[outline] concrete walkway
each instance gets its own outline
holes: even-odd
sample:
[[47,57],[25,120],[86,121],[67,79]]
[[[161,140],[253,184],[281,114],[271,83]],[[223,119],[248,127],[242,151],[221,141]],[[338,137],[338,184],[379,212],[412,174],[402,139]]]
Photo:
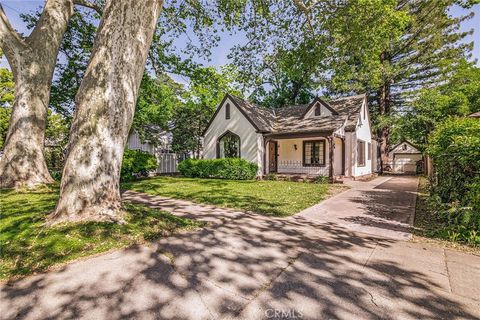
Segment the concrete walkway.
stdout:
[[400,240],[410,240],[412,236],[410,229],[413,223],[416,201],[416,194],[418,183],[418,179],[414,177],[381,177],[368,182],[353,181],[348,183],[351,189],[303,211],[299,215],[311,221],[322,222],[329,222],[350,230]]
[[[420,244],[399,240],[408,237],[408,221],[411,221],[416,181],[411,178],[382,178],[368,183],[354,183],[352,189],[288,219],[272,218],[129,192],[124,195],[126,199],[147,203],[178,215],[191,216],[212,222],[207,228],[166,238],[150,246],[137,246],[69,264],[60,270],[27,278],[9,285],[2,285],[0,295],[0,318],[5,319],[121,319],[392,319],[480,319],[480,288],[480,257],[443,249],[432,245]],[[371,201],[370,197],[376,199],[385,209]]]

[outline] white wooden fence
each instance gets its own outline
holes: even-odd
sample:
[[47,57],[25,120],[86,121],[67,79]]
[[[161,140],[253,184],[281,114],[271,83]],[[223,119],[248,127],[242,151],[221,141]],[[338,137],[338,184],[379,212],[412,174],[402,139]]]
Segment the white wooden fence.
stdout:
[[160,153],[156,154],[158,166],[157,169],[157,173],[162,174],[173,173],[177,173],[178,171],[177,167],[178,165],[178,158],[177,154],[173,153]]

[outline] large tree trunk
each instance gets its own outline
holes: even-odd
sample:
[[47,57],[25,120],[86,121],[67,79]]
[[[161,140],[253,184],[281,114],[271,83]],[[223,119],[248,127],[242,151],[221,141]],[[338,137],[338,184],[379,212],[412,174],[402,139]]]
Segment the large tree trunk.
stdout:
[[50,94],[50,88],[59,48],[69,20],[73,12],[73,0],[48,0],[37,25],[29,37],[24,39],[13,30],[0,5],[0,44],[11,67],[15,83],[15,97],[4,148],[4,153],[0,161],[0,187],[31,187],[35,185],[53,182],[46,165],[44,157],[44,141],[46,120]]
[[51,222],[92,220],[101,221],[121,221],[121,200],[119,187],[121,166],[124,149],[132,122],[140,83],[143,73],[149,48],[163,1],[157,0],[134,1],[130,0],[107,0],[94,44],[92,55],[83,80],[76,97],[76,108],[70,134],[67,157],[63,173],[59,200],[55,210],[50,216]]
[[47,114],[47,107],[49,99],[49,93],[48,76],[41,74],[31,75],[28,71],[34,69],[39,62],[30,60],[22,63],[21,71],[16,73],[15,82],[15,98],[14,102],[4,149],[4,154],[0,161],[0,185],[3,187],[20,187],[24,186],[29,187],[39,184],[51,183],[53,180],[48,171],[44,157],[44,145],[45,129]]
[[[391,103],[391,90],[388,78],[384,78],[382,85],[378,91],[377,96],[377,101],[379,109],[379,116],[383,118],[384,117],[390,115]],[[389,161],[388,155],[389,149],[389,143],[390,129],[385,126],[381,126],[378,131],[378,136],[380,144],[380,169],[383,174]],[[387,53],[383,52],[380,57],[382,64],[384,64],[389,58]]]
[[[379,130],[378,134],[380,145],[380,154],[381,172],[383,172],[389,162],[388,154],[389,150],[389,140],[390,130],[387,126],[382,126]],[[378,97],[379,113],[380,116],[387,116],[390,112],[390,89],[388,84],[383,84],[378,93]]]

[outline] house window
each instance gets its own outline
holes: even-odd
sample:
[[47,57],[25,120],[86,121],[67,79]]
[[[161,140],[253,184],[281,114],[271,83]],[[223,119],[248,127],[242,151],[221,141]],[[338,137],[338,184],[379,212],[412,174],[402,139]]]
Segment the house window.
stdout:
[[225,119],[228,119],[226,120],[230,119],[230,104],[228,103],[226,104],[225,113]]
[[229,131],[228,131],[220,137],[217,142],[217,158],[240,158],[240,140],[239,136]]
[[314,115],[316,116],[320,116],[321,114],[321,108],[319,104],[318,103],[315,107]]
[[372,148],[371,143],[368,143],[367,158],[369,160],[371,160],[372,156]]
[[358,140],[357,143],[357,166],[365,166],[365,142],[361,140]]
[[318,141],[303,141],[303,166],[325,166],[325,140],[320,140]]
[[404,143],[402,148],[404,151],[407,150],[407,145],[405,144]]

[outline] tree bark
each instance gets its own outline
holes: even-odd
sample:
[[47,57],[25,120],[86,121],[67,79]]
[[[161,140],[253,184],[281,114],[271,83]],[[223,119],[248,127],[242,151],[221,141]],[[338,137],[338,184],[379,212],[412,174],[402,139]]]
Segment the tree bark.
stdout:
[[[380,158],[381,166],[380,168],[382,173],[383,173],[389,161],[388,155],[389,147],[389,140],[390,130],[387,126],[383,126],[379,129],[380,151]],[[378,93],[378,98],[379,112],[380,116],[384,116],[390,114],[390,89],[388,84],[383,84],[380,89]]]
[[[385,77],[382,85],[379,90],[377,94],[377,99],[379,110],[379,114],[381,118],[390,114],[391,105],[391,94],[390,85],[388,80],[389,79]],[[387,126],[383,126],[379,128],[378,135],[380,142],[380,169],[382,174],[384,172],[389,161],[388,155],[389,149],[389,140],[390,130]],[[387,52],[383,52],[380,57],[382,64],[388,60]]]
[[47,111],[50,95],[50,88],[59,48],[69,20],[73,13],[73,2],[69,0],[48,0],[36,27],[28,38],[23,38],[13,29],[0,4],[0,44],[5,54],[13,73],[15,84],[15,96],[8,130],[4,147],[4,153],[0,161],[0,187],[28,187],[54,182],[48,171],[44,156],[44,142]]
[[163,4],[162,0],[135,1],[131,0],[107,0],[95,41],[90,61],[76,97],[76,108],[71,128],[68,152],[61,183],[60,196],[55,210],[50,216],[50,222],[55,223],[66,221],[121,221],[120,173],[124,149],[132,122],[141,79],[158,17]]

